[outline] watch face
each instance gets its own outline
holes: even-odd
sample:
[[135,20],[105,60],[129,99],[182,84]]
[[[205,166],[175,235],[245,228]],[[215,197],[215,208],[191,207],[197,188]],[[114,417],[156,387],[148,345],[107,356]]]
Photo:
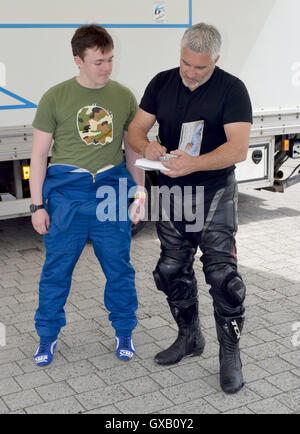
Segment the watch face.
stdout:
[[40,209],[41,209],[45,206],[41,205],[35,205],[31,204],[30,207],[30,212],[33,213]]

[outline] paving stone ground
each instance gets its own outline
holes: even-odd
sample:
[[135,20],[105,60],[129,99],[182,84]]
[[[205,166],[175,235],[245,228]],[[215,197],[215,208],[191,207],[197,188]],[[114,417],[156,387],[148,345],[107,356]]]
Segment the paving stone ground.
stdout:
[[38,299],[38,283],[45,253],[42,238],[33,231],[29,218],[0,221],[0,334],[0,414],[13,413],[97,413],[116,414],[155,413],[159,414],[218,413],[274,413],[287,414],[300,413],[300,184],[291,187],[283,194],[251,190],[239,194],[239,230],[237,236],[239,267],[247,285],[246,320],[241,342],[241,351],[246,385],[238,394],[231,396],[223,393],[219,385],[218,362],[218,347],[210,298],[199,260],[195,263],[199,289],[201,322],[206,339],[206,349],[201,357],[183,359],[177,366],[161,367],[154,364],[153,357],[156,352],[167,347],[176,335],[176,328],[163,294],[156,290],[151,273],[155,266],[159,255],[159,245],[154,224],[150,222],[132,241],[131,258],[136,271],[136,284],[139,298],[138,325],[134,334],[137,352],[135,358],[127,363],[115,358],[114,333],[109,323],[103,301],[105,279],[94,255],[92,246],[87,244],[75,270],[71,291],[66,308],[68,325],[61,332],[54,361],[49,367],[38,368],[32,358],[38,343],[33,321]]

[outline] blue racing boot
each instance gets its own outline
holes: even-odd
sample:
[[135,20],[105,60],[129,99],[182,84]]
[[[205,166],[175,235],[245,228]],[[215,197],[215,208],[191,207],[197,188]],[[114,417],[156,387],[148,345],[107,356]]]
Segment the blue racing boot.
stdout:
[[53,354],[57,344],[57,343],[56,339],[54,342],[41,342],[39,347],[35,355],[34,354],[34,359],[37,365],[40,366],[45,366],[51,363],[53,359]]
[[135,349],[133,343],[131,335],[129,336],[116,336],[116,344],[117,342],[116,355],[117,357],[123,360],[129,360],[133,357],[135,353]]

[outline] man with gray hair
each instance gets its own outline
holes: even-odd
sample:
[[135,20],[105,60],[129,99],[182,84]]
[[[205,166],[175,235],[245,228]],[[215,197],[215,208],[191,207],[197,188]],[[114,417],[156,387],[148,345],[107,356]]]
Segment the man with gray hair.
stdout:
[[[199,325],[198,310],[197,283],[193,267],[194,257],[199,246],[202,253],[203,268],[213,301],[217,333],[220,346],[220,381],[222,389],[227,393],[236,393],[244,385],[239,350],[239,341],[244,321],[244,310],[245,286],[237,268],[235,235],[237,228],[237,186],[234,173],[235,164],[246,159],[252,118],[251,104],[247,90],[242,81],[216,66],[219,59],[221,36],[215,27],[201,22],[185,30],[181,45],[180,67],[159,73],[149,83],[128,132],[128,142],[133,149],[151,160],[161,159],[168,152],[174,157],[163,163],[166,169],[159,173],[159,186],[180,186],[184,195],[185,187],[192,188],[192,207],[198,201],[197,188],[204,187],[203,227],[197,232],[188,231],[185,219],[178,221],[170,216],[169,222],[162,218],[156,223],[161,246],[161,255],[153,275],[157,288],[166,294],[170,309],[179,329],[178,337],[170,347],[154,356],[157,364],[166,365],[178,363],[183,357],[200,355],[203,351],[205,342]],[[159,140],[150,142],[146,135],[157,120],[159,127]],[[189,153],[191,148],[198,150],[198,155]]]

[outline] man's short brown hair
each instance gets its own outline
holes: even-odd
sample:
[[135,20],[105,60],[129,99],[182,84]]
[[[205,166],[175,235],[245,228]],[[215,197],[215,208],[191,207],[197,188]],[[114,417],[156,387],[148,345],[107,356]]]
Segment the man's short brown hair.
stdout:
[[79,56],[83,60],[84,58],[86,48],[92,48],[96,47],[101,49],[102,53],[106,53],[114,48],[114,46],[112,38],[105,28],[95,24],[90,25],[85,25],[78,28],[75,33],[71,41],[72,50],[74,56]]

